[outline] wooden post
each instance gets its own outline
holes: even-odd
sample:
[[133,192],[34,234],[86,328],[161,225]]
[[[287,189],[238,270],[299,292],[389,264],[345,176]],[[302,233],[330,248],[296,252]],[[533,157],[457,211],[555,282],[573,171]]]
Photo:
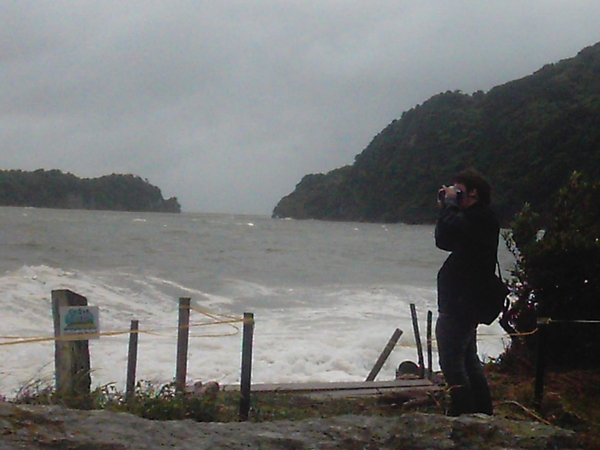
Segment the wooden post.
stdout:
[[431,381],[433,377],[432,362],[432,311],[428,310],[427,317],[427,353],[428,363],[427,370],[428,374],[427,378]]
[[135,395],[136,370],[137,364],[138,340],[139,320],[131,320],[130,329],[128,355],[127,375],[126,386],[126,401],[130,402],[134,399]]
[[539,410],[542,405],[544,386],[544,377],[546,357],[546,340],[547,328],[551,320],[547,318],[537,318],[537,349],[536,354],[535,375],[534,398],[534,406]]
[[415,304],[411,303],[410,306],[413,327],[417,349],[418,354],[419,376],[424,379],[424,361],[422,345],[420,337],[419,329]]
[[55,372],[56,394],[67,401],[75,399],[77,405],[84,406],[89,400],[91,381],[90,357],[88,340],[61,340],[60,331],[61,325],[60,308],[70,306],[87,306],[87,298],[68,290],[53,290],[51,294],[52,300],[52,309],[54,325],[55,347]]
[[241,395],[240,400],[239,416],[241,420],[248,420],[250,407],[251,383],[252,356],[254,321],[254,317],[253,313],[244,313],[244,317],[242,351],[241,377],[240,390]]
[[380,355],[373,368],[366,378],[366,382],[374,381],[379,372],[395,346],[401,336],[403,332],[397,328],[388,342],[386,346]]
[[190,301],[192,300],[189,298],[179,298],[179,310],[178,331],[177,350],[176,373],[175,386],[177,392],[184,392],[185,387],[187,372],[188,345],[189,337]]

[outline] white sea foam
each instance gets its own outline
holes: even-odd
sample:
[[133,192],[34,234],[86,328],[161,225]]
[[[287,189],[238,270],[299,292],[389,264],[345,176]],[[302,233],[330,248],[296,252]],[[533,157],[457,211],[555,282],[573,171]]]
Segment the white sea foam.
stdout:
[[[278,289],[238,280],[233,285],[233,291],[243,295],[236,299],[209,295],[186,287],[195,308],[241,318],[248,305],[254,305],[255,319],[253,382],[356,381],[364,379],[395,329],[400,327],[404,333],[378,379],[393,379],[396,365],[405,359],[418,360],[410,317],[409,302],[417,305],[422,339],[425,343],[426,310],[433,309],[435,293],[430,289],[402,286],[342,287]],[[89,304],[99,306],[102,332],[124,331],[123,335],[105,336],[90,342],[94,386],[115,382],[118,389],[125,389],[129,321],[139,319],[142,332],[139,341],[138,379],[166,382],[174,377],[178,307],[177,299],[166,294],[162,287],[170,282],[157,277],[147,277],[125,273],[67,271],[47,266],[26,266],[0,276],[1,306],[4,320],[0,324],[1,343],[14,342],[16,337],[52,336],[51,290],[70,289],[88,298]],[[188,379],[214,380],[226,384],[239,382],[240,362],[241,324],[204,325],[215,320],[192,310],[188,368]],[[53,341],[0,346],[0,358],[3,362],[0,378],[0,392],[9,396],[31,379],[43,379],[53,384]],[[481,353],[495,357],[502,349],[501,329],[494,326],[481,328],[485,333],[479,344]],[[283,298],[287,307],[273,304],[275,298]],[[307,305],[316,296],[325,300]],[[272,298],[264,304],[256,299]]]

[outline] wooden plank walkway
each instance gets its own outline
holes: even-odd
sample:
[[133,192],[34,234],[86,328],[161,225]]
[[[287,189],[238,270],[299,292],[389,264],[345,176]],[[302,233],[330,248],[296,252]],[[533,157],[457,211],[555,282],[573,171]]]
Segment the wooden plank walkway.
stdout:
[[[441,388],[427,379],[398,379],[400,380],[382,381],[358,382],[320,382],[298,383],[262,384],[253,384],[251,387],[251,392],[256,393],[271,393],[294,394],[305,395],[313,397],[346,397],[369,396],[378,396],[396,392],[401,392],[409,390],[414,390],[427,392],[439,390]],[[224,391],[239,391],[239,385],[226,385],[221,388]]]

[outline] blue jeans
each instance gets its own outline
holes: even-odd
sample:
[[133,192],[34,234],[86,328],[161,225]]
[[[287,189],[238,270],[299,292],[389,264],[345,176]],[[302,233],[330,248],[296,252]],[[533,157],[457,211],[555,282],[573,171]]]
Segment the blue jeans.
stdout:
[[477,323],[464,317],[440,313],[436,325],[436,335],[440,366],[446,383],[450,390],[451,405],[448,411],[448,415],[457,416],[461,414],[478,413],[493,414],[493,407],[489,388],[481,362],[478,358],[476,340]]

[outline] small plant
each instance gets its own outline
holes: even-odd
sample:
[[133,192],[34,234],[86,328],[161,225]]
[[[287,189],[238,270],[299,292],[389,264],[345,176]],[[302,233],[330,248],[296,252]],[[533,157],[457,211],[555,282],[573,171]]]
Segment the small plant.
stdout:
[[504,237],[518,260],[513,271],[513,289],[518,298],[502,322],[507,331],[516,331],[509,352],[531,354],[535,349],[537,338],[534,332],[538,316],[555,320],[548,337],[548,360],[552,367],[566,369],[573,368],[588,369],[599,368],[600,348],[596,343],[600,325],[589,321],[600,321],[600,182],[587,180],[581,173],[574,173],[568,184],[559,191],[552,216],[542,217],[534,212],[527,204],[511,225],[511,232]]
[[119,412],[128,412],[150,420],[175,420],[190,419],[198,421],[215,421],[219,410],[216,397],[206,396],[199,396],[193,393],[176,391],[174,383],[160,384],[144,381],[137,382],[135,393],[132,398],[127,399],[124,393],[118,391],[113,382],[97,388],[84,398],[64,397],[57,396],[54,387],[44,380],[36,379],[30,381],[21,388],[13,401],[18,404],[45,405],[61,405],[76,409],[104,409]]
[[139,382],[136,386],[135,397],[125,402],[128,412],[135,414],[147,419],[156,420],[175,420],[190,419],[198,421],[215,421],[218,410],[216,398],[208,396],[198,396],[192,393],[177,391],[174,383],[168,383],[161,386],[157,386],[147,382]]
[[54,392],[53,386],[46,380],[35,378],[30,380],[19,389],[15,397],[15,402],[21,404],[44,405],[48,405],[53,404],[52,399]]

